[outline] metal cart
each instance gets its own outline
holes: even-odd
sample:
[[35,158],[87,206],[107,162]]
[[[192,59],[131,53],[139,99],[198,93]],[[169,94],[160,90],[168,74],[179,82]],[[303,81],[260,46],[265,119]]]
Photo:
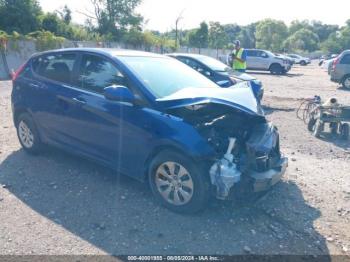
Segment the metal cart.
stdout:
[[325,125],[328,124],[333,135],[339,135],[345,140],[349,140],[349,133],[350,111],[350,106],[339,106],[333,107],[318,105],[310,112],[310,117],[308,123],[308,129],[317,137],[319,137],[321,133],[325,130]]

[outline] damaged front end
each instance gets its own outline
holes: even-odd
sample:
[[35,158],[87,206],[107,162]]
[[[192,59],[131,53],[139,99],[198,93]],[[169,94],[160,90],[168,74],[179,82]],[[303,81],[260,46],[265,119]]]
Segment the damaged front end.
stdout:
[[216,197],[220,199],[227,199],[234,195],[235,191],[243,192],[241,191],[257,192],[267,190],[279,181],[287,168],[288,162],[287,158],[283,157],[280,151],[279,139],[279,135],[276,127],[266,121],[266,118],[260,114],[250,114],[239,109],[221,104],[211,102],[170,109],[171,114],[179,116],[195,127],[211,146],[215,152],[215,158],[211,160],[210,164],[208,168],[211,182],[215,190]]
[[159,100],[169,114],[177,116],[194,127],[213,149],[215,156],[209,161],[205,161],[209,172],[211,182],[216,192],[216,197],[220,199],[226,199],[231,197],[235,191],[248,191],[257,192],[267,190],[279,181],[287,168],[288,162],[287,158],[283,157],[280,151],[279,135],[276,127],[267,122],[260,104],[256,100],[251,90],[240,84],[237,88],[231,90],[223,89],[201,89],[199,93],[197,89],[184,89],[170,96]]

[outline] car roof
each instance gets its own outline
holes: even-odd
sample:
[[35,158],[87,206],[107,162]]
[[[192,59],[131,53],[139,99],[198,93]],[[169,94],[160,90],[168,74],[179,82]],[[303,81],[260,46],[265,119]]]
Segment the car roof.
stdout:
[[66,52],[88,52],[105,55],[117,57],[120,56],[141,57],[157,57],[162,58],[166,57],[166,56],[154,53],[141,51],[131,50],[122,49],[108,48],[63,48],[65,49],[60,49],[45,51],[46,52],[37,53],[35,56],[39,55],[55,53]]
[[193,58],[204,57],[208,57],[210,56],[201,55],[201,54],[185,53],[171,53],[166,55],[171,56],[176,56],[174,57],[181,56]]

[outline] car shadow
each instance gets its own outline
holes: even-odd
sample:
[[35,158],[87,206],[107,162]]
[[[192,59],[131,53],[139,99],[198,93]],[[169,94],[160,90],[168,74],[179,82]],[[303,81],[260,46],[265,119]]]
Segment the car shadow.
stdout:
[[344,88],[343,85],[340,84],[337,89],[337,90],[346,91],[350,92],[350,89]]
[[345,150],[350,151],[350,142],[349,140],[345,140],[340,137],[340,135],[334,135],[329,131],[327,132],[322,132],[318,138],[319,139],[325,142],[331,143],[336,146]]
[[271,73],[266,71],[267,72],[263,71],[247,71],[248,74],[257,75],[268,75],[276,77],[300,77],[304,75],[305,74],[297,73],[288,73],[280,75],[276,75],[272,74]]
[[319,210],[307,204],[300,189],[295,183],[286,181],[277,184],[271,192],[254,204],[238,205],[232,202],[211,201],[206,210],[196,215],[182,215],[173,213],[155,203],[147,185],[119,175],[112,171],[90,162],[55,150],[49,150],[42,156],[30,156],[21,149],[8,156],[0,165],[0,183],[16,197],[40,215],[100,249],[112,255],[138,254],[142,255],[169,254],[242,254],[249,249],[255,254],[295,254],[328,255],[329,252],[324,238],[313,226],[314,221],[322,215]]
[[296,110],[293,108],[281,108],[275,107],[264,105],[262,106],[264,111],[265,115],[269,115],[275,112],[292,112]]

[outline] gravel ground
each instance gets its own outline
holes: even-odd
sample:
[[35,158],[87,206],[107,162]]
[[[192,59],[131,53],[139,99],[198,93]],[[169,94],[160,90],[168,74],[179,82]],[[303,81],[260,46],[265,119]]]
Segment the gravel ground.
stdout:
[[272,76],[266,73],[253,73],[264,82],[265,96],[264,103],[268,116],[279,128],[281,135],[281,148],[290,159],[290,165],[283,181],[256,203],[248,205],[239,205],[229,202],[212,201],[205,211],[197,215],[187,216],[172,213],[156,204],[147,186],[122,176],[95,164],[53,149],[40,156],[30,156],[21,150],[11,118],[10,98],[11,82],[0,82],[0,255],[25,254],[50,255],[77,254],[153,254],[313,254],[350,254],[350,144],[329,136],[318,139],[309,134],[303,122],[297,119],[295,111],[301,99],[318,94],[325,98],[336,96],[344,103],[350,104],[350,92],[341,89],[335,84],[330,82],[327,74],[313,64],[306,67],[296,67],[286,76]]

